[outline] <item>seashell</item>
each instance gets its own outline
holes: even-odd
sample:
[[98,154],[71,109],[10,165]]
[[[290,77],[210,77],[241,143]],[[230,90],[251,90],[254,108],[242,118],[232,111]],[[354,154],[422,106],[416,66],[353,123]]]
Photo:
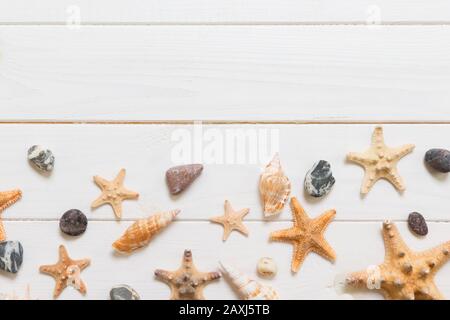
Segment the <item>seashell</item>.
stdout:
[[271,278],[275,276],[277,272],[277,266],[273,259],[268,257],[263,257],[258,261],[257,266],[257,271],[259,276],[266,278]]
[[175,210],[167,212],[159,213],[153,215],[148,218],[138,220],[129,227],[121,237],[111,245],[118,251],[124,253],[130,253],[135,250],[148,244],[152,238],[156,234],[170,223],[178,214],[181,210]]
[[244,300],[278,300],[279,298],[278,293],[271,287],[260,283],[250,278],[246,275],[242,273],[234,267],[229,265],[224,264],[220,262],[221,269],[228,277],[232,283],[235,288],[239,293]]
[[271,162],[266,166],[265,170],[261,175],[259,186],[260,193],[263,203],[265,216],[268,217],[275,215],[281,212],[290,194],[291,188],[290,182],[287,176],[285,176],[281,167],[280,160],[277,152]]
[[23,297],[18,295],[14,292],[10,293],[0,293],[0,300],[37,300],[31,298],[31,292],[30,285],[28,284],[25,291],[25,295]]

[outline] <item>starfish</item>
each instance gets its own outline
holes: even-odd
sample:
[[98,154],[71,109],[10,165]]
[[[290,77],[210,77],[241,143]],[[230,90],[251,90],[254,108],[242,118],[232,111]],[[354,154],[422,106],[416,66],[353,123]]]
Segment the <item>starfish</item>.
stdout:
[[437,272],[450,258],[450,241],[429,250],[417,253],[408,248],[402,239],[395,225],[389,221],[384,221],[382,231],[385,249],[385,256],[384,261],[381,265],[369,267],[364,271],[353,273],[347,277],[346,284],[357,288],[365,286],[369,289],[373,289],[380,290],[386,299],[393,299],[398,300],[403,299],[416,300],[430,299],[434,300],[443,299],[442,295],[437,288],[433,280],[434,276]]
[[204,273],[197,270],[193,262],[192,253],[190,250],[186,250],[185,249],[181,267],[175,271],[156,270],[155,273],[156,278],[164,282],[170,286],[171,290],[171,300],[204,300],[203,291],[204,287],[212,281],[220,278],[221,276],[219,272],[214,272]]
[[314,252],[331,261],[334,262],[336,256],[334,251],[324,238],[324,231],[336,214],[336,210],[330,210],[318,217],[314,219],[309,218],[297,199],[294,196],[291,200],[291,208],[293,213],[294,225],[292,228],[273,232],[270,235],[270,240],[274,241],[278,241],[291,243],[294,247],[292,262],[291,267],[292,272],[297,272],[309,252]]
[[102,205],[107,204],[111,205],[115,214],[118,219],[120,219],[122,215],[122,201],[129,199],[137,199],[139,196],[139,194],[135,192],[127,190],[123,185],[124,178],[126,173],[125,169],[121,169],[119,173],[116,178],[112,181],[108,181],[98,176],[94,176],[94,182],[101,188],[102,192],[101,196],[95,200],[92,204],[92,208],[96,208]]
[[365,173],[361,189],[361,194],[367,194],[375,183],[380,179],[386,179],[400,191],[405,191],[405,186],[397,170],[397,163],[406,155],[412,152],[415,146],[411,144],[404,145],[396,148],[390,148],[385,145],[384,140],[382,127],[377,126],[373,132],[371,145],[369,149],[362,153],[350,153],[347,155],[347,159],[364,167]]
[[[0,192],[0,214],[7,208],[9,207],[21,199],[22,193],[20,190],[11,190],[13,191],[8,191]],[[4,241],[6,238],[6,233],[3,224],[2,220],[0,218],[0,241]]]
[[210,221],[216,223],[222,224],[224,228],[223,241],[226,241],[232,231],[236,230],[247,236],[249,232],[248,232],[247,228],[243,225],[242,219],[250,212],[248,208],[237,211],[234,210],[227,199],[225,202],[225,212],[223,216],[219,216],[211,218]]
[[86,292],[86,287],[85,283],[81,280],[80,275],[81,271],[87,267],[90,263],[90,259],[72,260],[69,256],[66,249],[63,245],[59,245],[59,260],[56,264],[52,265],[44,265],[40,267],[39,271],[43,273],[49,274],[55,278],[56,284],[54,291],[54,298],[57,298],[61,293],[68,285],[72,286],[83,294],[87,293]]

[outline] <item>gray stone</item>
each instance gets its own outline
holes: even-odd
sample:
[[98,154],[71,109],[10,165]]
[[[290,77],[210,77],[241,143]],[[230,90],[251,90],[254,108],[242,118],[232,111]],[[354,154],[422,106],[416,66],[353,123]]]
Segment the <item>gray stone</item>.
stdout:
[[60,220],[60,228],[62,232],[72,236],[76,236],[80,235],[85,232],[87,227],[88,223],[87,217],[79,210],[75,209],[71,209],[63,214]]
[[137,292],[133,289],[127,285],[120,285],[113,287],[110,292],[110,296],[111,300],[140,300],[140,298]]
[[411,231],[416,234],[420,236],[424,236],[428,234],[428,229],[427,224],[424,217],[419,213],[417,212],[413,212],[409,214],[408,219],[408,225]]
[[22,265],[23,259],[23,247],[19,241],[2,241],[0,244],[0,269],[12,273],[17,273]]
[[166,178],[170,193],[174,195],[178,194],[185,190],[201,173],[203,169],[203,165],[199,164],[192,164],[188,165],[185,165],[173,167],[166,171]]
[[304,182],[305,189],[308,194],[314,197],[321,197],[329,193],[335,183],[335,179],[332,175],[330,164],[326,160],[321,160],[315,164],[307,173]]
[[33,145],[28,151],[28,157],[29,161],[35,165],[38,169],[47,172],[49,172],[53,170],[55,161],[55,158],[52,152],[49,150],[37,145]]
[[449,151],[445,149],[431,149],[426,152],[425,157],[425,161],[429,166],[438,171],[443,173],[447,173],[450,172],[450,151]]

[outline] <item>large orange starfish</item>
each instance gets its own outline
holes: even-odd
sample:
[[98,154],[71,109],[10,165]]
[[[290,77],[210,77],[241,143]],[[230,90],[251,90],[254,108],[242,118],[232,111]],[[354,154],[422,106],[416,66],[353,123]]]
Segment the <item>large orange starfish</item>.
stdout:
[[225,211],[224,215],[211,218],[210,221],[216,223],[222,224],[224,229],[223,241],[226,241],[232,231],[236,230],[247,236],[248,232],[247,228],[243,224],[242,220],[249,212],[249,208],[238,210],[240,211],[235,211],[227,199],[225,202]]
[[92,204],[92,208],[96,208],[102,205],[107,204],[111,205],[115,214],[118,219],[120,219],[122,215],[122,201],[129,199],[135,199],[139,197],[139,194],[135,192],[127,190],[123,185],[124,178],[126,173],[125,169],[121,169],[118,175],[113,181],[109,181],[95,175],[94,179],[95,183],[101,188],[102,192],[101,196],[95,200]]
[[210,272],[206,273],[198,271],[193,263],[192,252],[189,250],[185,250],[184,253],[181,267],[175,271],[168,271],[159,269],[155,271],[156,278],[166,283],[171,289],[171,300],[204,300],[203,291],[204,287],[212,281],[220,278],[221,276],[219,272]]
[[397,166],[398,161],[411,152],[415,146],[410,144],[395,148],[390,148],[385,145],[384,140],[382,127],[378,126],[373,132],[371,145],[369,149],[362,153],[350,153],[347,155],[347,159],[364,167],[365,171],[365,175],[362,183],[361,190],[361,194],[367,194],[375,183],[380,179],[386,179],[391,183],[400,191],[404,191],[405,187],[402,179],[398,173]]
[[334,251],[324,238],[324,232],[329,223],[332,221],[336,213],[336,210],[330,210],[318,217],[314,219],[309,218],[297,199],[294,196],[291,200],[291,208],[294,220],[294,225],[292,228],[273,232],[270,235],[270,240],[291,243],[294,247],[291,269],[293,272],[297,272],[309,252],[314,252],[331,261],[335,260],[336,256]]
[[[21,199],[22,193],[20,190],[14,190],[10,191],[0,192],[0,214],[7,208],[9,207]],[[1,217],[0,219],[0,241],[2,241],[6,240],[6,234]]]
[[431,299],[435,300],[444,298],[433,281],[435,273],[450,259],[450,241],[429,250],[417,253],[411,250],[403,241],[395,225],[389,221],[384,222],[382,231],[385,249],[385,255],[384,262],[377,266],[372,266],[363,271],[353,273],[347,277],[346,283],[350,286],[357,287],[365,287],[369,289],[380,290],[386,299],[404,300],[405,299],[414,300]]
[[44,265],[39,268],[40,272],[45,273],[50,275],[55,278],[56,283],[54,291],[54,298],[57,298],[65,288],[69,285],[74,287],[78,290],[83,294],[87,293],[86,292],[86,287],[85,283],[81,280],[80,276],[80,272],[87,267],[90,263],[90,259],[72,260],[69,256],[66,249],[63,245],[59,245],[59,259],[57,263],[53,265]]

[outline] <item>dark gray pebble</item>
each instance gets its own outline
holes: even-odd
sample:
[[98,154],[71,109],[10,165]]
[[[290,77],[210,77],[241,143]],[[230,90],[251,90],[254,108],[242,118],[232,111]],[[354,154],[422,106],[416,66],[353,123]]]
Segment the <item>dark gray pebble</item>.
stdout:
[[113,287],[110,292],[110,296],[111,300],[140,300],[140,298],[137,292],[129,286],[127,285],[120,285]]
[[23,259],[23,247],[19,241],[2,241],[0,244],[0,269],[12,273],[17,273],[22,265]]
[[449,151],[445,149],[431,149],[426,152],[425,157],[425,161],[429,166],[438,171],[443,173],[447,173],[450,172],[450,151]]
[[428,234],[428,229],[427,224],[424,218],[420,213],[416,212],[413,212],[409,214],[408,219],[408,224],[411,231],[416,234],[420,236],[424,236]]
[[320,160],[319,162],[315,163],[313,167],[309,170],[305,177],[304,184],[305,189],[308,194],[314,197],[321,197],[329,193],[335,183],[335,178],[333,177],[330,164],[324,160]]
[[60,228],[63,233],[73,236],[77,236],[85,232],[87,227],[88,223],[87,217],[79,210],[75,209],[71,209],[63,214],[60,220]]
[[52,171],[54,167],[55,162],[55,158],[53,154],[50,150],[44,148],[38,145],[33,145],[28,151],[28,158],[30,162],[34,164],[37,168],[43,171],[48,172]]

